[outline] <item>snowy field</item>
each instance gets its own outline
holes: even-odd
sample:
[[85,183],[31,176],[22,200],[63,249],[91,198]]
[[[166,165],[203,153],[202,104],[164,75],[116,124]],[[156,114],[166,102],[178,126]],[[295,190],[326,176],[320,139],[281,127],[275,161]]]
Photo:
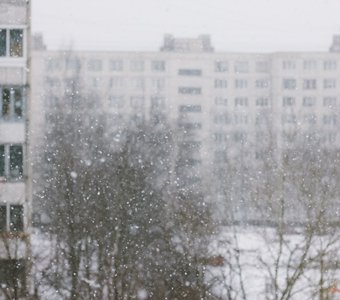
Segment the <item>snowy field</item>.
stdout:
[[[281,233],[273,228],[257,227],[246,227],[233,226],[221,228],[219,236],[213,239],[210,245],[208,257],[222,256],[224,260],[224,266],[207,266],[206,271],[206,280],[211,286],[216,299],[295,299],[299,300],[310,299],[340,299],[340,293],[331,293],[332,288],[340,288],[337,282],[340,277],[337,260],[339,252],[339,244],[335,236],[323,235],[306,235],[298,229],[294,232],[287,232]],[[65,299],[66,295],[63,291],[57,290],[44,279],[45,273],[54,269],[56,273],[60,271],[53,263],[54,251],[53,241],[48,235],[36,230],[33,235],[32,242],[34,255],[36,259],[34,271],[35,281],[42,298],[52,300]],[[141,291],[139,299],[145,299],[143,291]],[[95,287],[95,281],[85,283]]]

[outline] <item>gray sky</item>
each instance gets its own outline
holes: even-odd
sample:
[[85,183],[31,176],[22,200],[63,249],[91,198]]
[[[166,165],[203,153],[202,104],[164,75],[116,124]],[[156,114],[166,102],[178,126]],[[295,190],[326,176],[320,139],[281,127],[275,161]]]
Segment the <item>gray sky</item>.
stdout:
[[76,49],[101,50],[158,50],[162,43],[164,33],[169,33],[181,37],[194,37],[200,34],[210,34],[216,51],[242,51],[246,52],[293,51],[327,51],[331,42],[332,35],[340,32],[340,0],[120,0],[32,0],[32,27],[34,32],[42,32],[49,49],[67,48],[71,45]]

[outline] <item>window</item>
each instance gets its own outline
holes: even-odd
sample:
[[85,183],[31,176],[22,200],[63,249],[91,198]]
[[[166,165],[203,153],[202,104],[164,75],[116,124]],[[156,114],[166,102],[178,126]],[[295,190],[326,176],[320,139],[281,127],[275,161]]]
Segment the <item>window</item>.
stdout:
[[296,124],[297,120],[296,115],[294,114],[285,114],[283,115],[282,116],[282,124]]
[[202,74],[202,70],[198,69],[179,69],[178,71],[178,75],[187,76],[201,76]]
[[317,88],[317,83],[316,79],[305,79],[303,82],[303,88],[306,90],[313,90]]
[[0,232],[4,232],[8,231],[7,228],[8,228],[7,223],[8,223],[7,220],[7,206],[5,205],[0,205]]
[[324,89],[332,89],[336,88],[336,79],[324,79],[323,83]]
[[67,70],[79,70],[81,66],[81,62],[80,62],[79,58],[75,57],[67,57],[65,64]]
[[244,97],[239,97],[235,98],[235,106],[248,106],[248,98]]
[[248,81],[244,79],[236,79],[235,82],[235,87],[236,89],[240,89],[247,88],[248,84]]
[[223,125],[227,125],[231,124],[231,120],[230,116],[226,113],[222,114],[218,114],[214,116],[214,123],[216,124]]
[[7,54],[7,30],[5,29],[0,29],[0,56],[6,56]]
[[[308,132],[308,131],[304,133],[304,138],[305,142],[310,143],[310,142],[314,142],[318,140],[319,140],[319,135],[316,134],[316,132]],[[295,135],[295,139],[296,141],[296,137]],[[293,139],[292,142],[294,141]]]
[[115,89],[119,89],[124,87],[124,78],[122,77],[111,77],[110,79],[110,83],[109,83],[111,88]]
[[201,106],[199,105],[182,105],[180,106],[179,107],[179,111],[182,112],[201,112]]
[[261,114],[257,114],[255,118],[255,124],[257,125],[261,125],[266,124],[267,120],[267,118],[265,114],[259,113]]
[[333,60],[327,60],[325,61],[324,62],[324,70],[336,70],[337,68],[337,62]]
[[122,71],[123,69],[123,61],[121,60],[110,60],[109,65],[110,71]]
[[290,79],[283,79],[283,88],[286,89],[293,90],[291,89],[296,89],[296,79],[292,79],[288,78]]
[[259,61],[257,63],[256,61],[256,66],[255,66],[257,74],[258,73],[265,73],[269,72],[269,66],[270,66],[268,61]]
[[196,95],[201,94],[201,88],[197,87],[179,87],[178,89],[178,93],[181,94],[185,94]]
[[182,166],[194,166],[199,165],[201,164],[201,160],[197,159],[189,158],[180,158],[177,163],[177,166],[181,167]]
[[20,232],[24,231],[24,219],[23,221],[24,212],[23,205],[15,205],[4,204],[0,205],[0,232]]
[[296,68],[296,62],[291,60],[286,60],[282,62],[282,68],[285,70],[295,70]]
[[227,88],[227,80],[221,79],[215,79],[215,83],[214,84],[215,88]]
[[0,29],[0,57],[8,56],[13,57],[22,57],[23,55],[23,30],[21,29]]
[[235,114],[233,117],[233,122],[235,125],[239,125],[248,124],[248,116],[244,114]]
[[336,97],[324,97],[323,100],[323,106],[331,108],[336,107],[336,103],[337,101]]
[[[73,77],[69,77],[71,78],[66,78],[62,81],[64,81],[64,91],[65,93],[73,95],[73,93],[75,93],[79,87],[79,82]],[[92,81],[91,84],[93,85],[95,84],[94,81],[95,78],[91,77]],[[57,83],[57,82],[58,81],[54,82]]]
[[316,98],[314,97],[303,97],[303,106],[309,107],[314,106],[316,102]]
[[295,105],[295,98],[293,97],[283,97],[283,105],[284,107],[288,106],[292,106]]
[[247,133],[243,132],[234,132],[232,137],[234,142],[245,143],[247,140]]
[[326,125],[336,125],[337,121],[337,115],[333,114],[329,114],[331,115],[323,115],[323,124]]
[[23,89],[19,87],[0,87],[0,119],[14,120],[18,120],[22,119],[23,115]]
[[215,72],[219,72],[220,73],[224,72],[228,72],[229,66],[227,61],[216,61],[215,64]]
[[165,87],[165,79],[163,78],[153,78],[151,81],[151,85],[152,91],[153,93],[157,93],[163,91]]
[[9,228],[11,232],[22,232],[24,228],[23,217],[23,206],[21,205],[10,205],[10,219]]
[[307,114],[305,115],[304,115],[303,119],[305,124],[314,125],[316,124],[317,120],[317,116],[314,114]]
[[45,67],[46,71],[58,71],[62,69],[62,67],[61,60],[58,58],[53,58],[49,57],[49,58],[45,60]]
[[109,101],[109,105],[112,107],[121,108],[123,107],[125,103],[124,102],[124,96],[112,95],[111,96],[110,95],[108,99]]
[[140,126],[142,125],[144,121],[144,117],[142,113],[136,113],[138,114],[133,114],[130,119],[130,124],[134,126]]
[[180,151],[189,150],[199,150],[201,148],[202,144],[201,142],[197,141],[184,141],[186,142],[181,142],[179,145]]
[[129,84],[130,82],[130,86],[132,90],[144,90],[145,85],[144,78],[131,78]]
[[202,128],[202,124],[200,123],[182,123],[180,124],[179,125],[179,126],[187,131],[196,130],[201,129]]
[[249,71],[249,65],[247,61],[237,61],[236,63],[235,61],[234,67],[234,71],[237,73],[248,73]]
[[8,145],[0,145],[0,177],[21,178],[23,174],[23,154],[22,145],[10,145],[6,144]]
[[161,97],[155,96],[153,97],[151,97],[151,108],[154,109],[165,109],[166,105],[165,104],[165,97]]
[[131,95],[130,100],[131,107],[135,108],[139,108],[143,107],[144,101],[144,97],[142,96],[132,96]]
[[315,70],[317,66],[317,64],[315,60],[306,60],[303,62],[303,66],[304,70]]
[[1,259],[0,262],[0,286],[5,287],[24,287],[25,285],[25,278],[26,274],[25,267],[25,260],[23,259]]
[[151,70],[154,71],[165,71],[165,62],[163,61],[152,61],[151,64]]
[[222,150],[223,151],[219,150],[218,151],[214,151],[214,161],[217,163],[227,162],[228,158],[227,157],[227,152]]
[[255,87],[258,88],[268,88],[269,86],[269,80],[267,79],[259,79],[255,81]]
[[96,88],[100,88],[102,84],[102,78],[98,77],[92,77],[92,87]]
[[131,61],[130,64],[130,70],[134,72],[140,72],[144,71],[144,61],[137,60],[135,61]]
[[45,83],[50,90],[54,88],[60,88],[61,84],[60,79],[56,77],[46,77],[45,79]]
[[220,97],[216,97],[215,99],[215,103],[216,105],[227,106],[228,100],[227,102],[227,98]]
[[264,97],[260,97],[256,99],[256,106],[268,106],[269,102],[268,98]]
[[334,144],[336,141],[337,137],[337,133],[335,132],[331,132],[327,134],[323,137],[323,142],[326,143]]
[[215,141],[215,142],[219,143],[226,142],[229,140],[229,134],[224,132],[215,132],[213,136]]
[[93,71],[101,71],[102,69],[102,61],[98,59],[92,59],[88,61],[88,70]]

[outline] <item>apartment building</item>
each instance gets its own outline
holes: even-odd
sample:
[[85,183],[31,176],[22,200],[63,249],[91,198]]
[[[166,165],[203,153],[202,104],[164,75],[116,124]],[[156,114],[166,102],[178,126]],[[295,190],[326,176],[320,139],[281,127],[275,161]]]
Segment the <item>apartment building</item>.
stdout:
[[[192,39],[178,38],[166,34],[161,51],[149,52],[81,51],[49,51],[42,47],[33,52],[33,91],[35,100],[34,114],[41,117],[34,122],[35,134],[34,138],[38,139],[45,120],[43,110],[63,100],[63,96],[72,84],[75,74],[82,80],[82,92],[91,93],[94,104],[105,112],[112,131],[112,139],[114,143],[118,128],[132,123],[137,125],[145,119],[168,120],[175,123],[182,134],[182,142],[178,144],[179,154],[177,168],[181,183],[193,190],[206,180],[211,180],[215,167],[223,168],[230,159],[239,158],[255,162],[267,154],[271,142],[279,149],[287,149],[298,139],[304,144],[316,139],[326,147],[338,147],[340,139],[338,131],[340,96],[340,55],[337,51],[339,38],[335,36],[330,52],[240,53],[227,53],[214,51],[209,36],[201,36]],[[40,145],[38,140],[33,144]]]
[[0,299],[5,299],[5,294],[12,299],[26,298],[29,287],[29,271],[30,241],[29,230],[30,226],[31,194],[30,174],[28,160],[28,136],[29,120],[28,116],[30,81],[28,72],[30,60],[29,46],[30,28],[30,3],[25,0],[1,0],[0,5]]

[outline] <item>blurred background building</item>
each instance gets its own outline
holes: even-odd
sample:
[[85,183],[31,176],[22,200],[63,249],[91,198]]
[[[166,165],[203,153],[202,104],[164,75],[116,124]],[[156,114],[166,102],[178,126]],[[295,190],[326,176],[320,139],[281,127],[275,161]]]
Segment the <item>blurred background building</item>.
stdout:
[[[167,121],[175,125],[181,137],[178,147],[176,168],[179,184],[191,190],[199,189],[203,182],[210,182],[212,201],[224,200],[219,195],[221,170],[226,169],[232,160],[244,165],[260,162],[275,149],[279,158],[283,151],[289,151],[299,141],[300,145],[317,145],[327,148],[337,148],[339,144],[339,124],[340,70],[339,37],[335,36],[329,52],[228,53],[216,52],[211,44],[210,37],[205,35],[189,39],[166,35],[160,51],[150,52],[78,51],[47,51],[41,36],[34,37],[34,49],[32,53],[33,71],[32,75],[34,104],[32,108],[34,116],[32,139],[35,146],[41,147],[43,134],[42,130],[53,118],[50,108],[65,101],[65,93],[70,92],[76,77],[80,80],[79,93],[90,96],[96,109],[102,110],[109,129],[109,142],[115,143],[119,138],[124,127],[137,126],[147,119],[157,123]],[[237,206],[237,214],[240,219],[248,216],[249,205],[241,201]]]

